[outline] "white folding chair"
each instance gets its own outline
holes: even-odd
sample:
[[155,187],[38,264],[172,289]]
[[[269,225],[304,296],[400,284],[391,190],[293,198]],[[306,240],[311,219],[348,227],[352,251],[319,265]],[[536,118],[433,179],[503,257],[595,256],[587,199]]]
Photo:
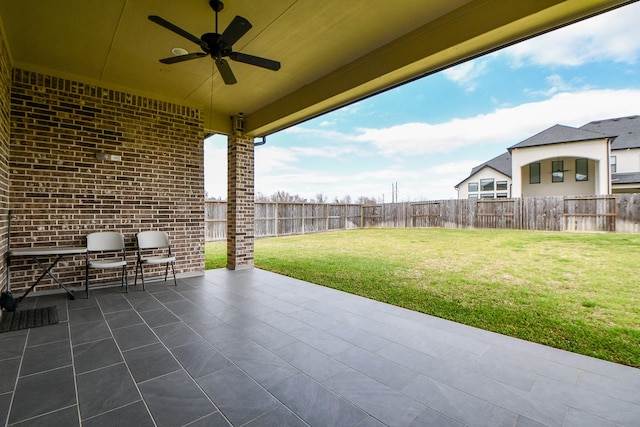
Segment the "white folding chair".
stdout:
[[126,254],[123,233],[112,231],[106,232],[98,232],[92,233],[86,236],[87,245],[86,260],[86,293],[88,299],[89,293],[89,269],[97,269],[122,268],[122,274],[121,283],[125,288],[125,292],[128,292],[128,287],[126,263]]
[[137,284],[138,267],[139,267],[143,286],[143,290],[145,290],[145,285],[143,269],[143,265],[159,265],[166,264],[165,275],[165,283],[168,276],[168,270],[170,264],[173,273],[174,285],[177,286],[174,266],[176,257],[172,255],[170,241],[167,233],[162,231],[146,231],[137,233],[138,254],[136,266],[135,279],[134,284]]

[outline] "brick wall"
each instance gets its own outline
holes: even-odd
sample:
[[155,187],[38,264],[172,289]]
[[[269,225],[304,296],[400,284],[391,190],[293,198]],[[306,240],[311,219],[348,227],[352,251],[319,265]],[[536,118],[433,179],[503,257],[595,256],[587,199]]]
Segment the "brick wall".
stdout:
[[[203,123],[199,110],[95,86],[14,68],[12,75],[11,96],[11,137],[9,157],[10,187],[10,200],[13,217],[11,240],[12,247],[37,246],[50,244],[84,246],[86,233],[102,230],[117,230],[124,233],[127,246],[130,277],[135,271],[135,232],[154,229],[168,231],[176,257],[176,274],[200,274],[204,269],[204,226]],[[66,284],[79,287],[84,281],[84,256],[64,259],[56,271]],[[25,288],[39,272],[32,263],[12,261],[12,289]],[[117,281],[117,268],[100,273],[97,281]],[[96,153],[121,156],[121,161],[99,160]],[[51,287],[53,282],[47,279],[41,288]]]
[[9,175],[8,171],[9,155],[9,132],[10,124],[9,120],[10,104],[11,68],[8,53],[0,31],[0,252],[3,256],[0,265],[0,289],[4,288],[6,284],[6,270],[5,255],[7,251],[7,218],[9,195]]
[[253,139],[233,135],[228,138],[228,160],[227,235],[227,268],[233,270],[247,269],[254,267],[254,220],[255,216],[254,181],[254,144]]

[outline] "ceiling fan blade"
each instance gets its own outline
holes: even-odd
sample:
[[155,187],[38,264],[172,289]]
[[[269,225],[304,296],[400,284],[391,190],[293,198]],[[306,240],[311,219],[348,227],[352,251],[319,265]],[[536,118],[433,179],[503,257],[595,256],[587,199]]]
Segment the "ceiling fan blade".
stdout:
[[228,63],[224,58],[220,58],[215,60],[216,65],[225,84],[229,85],[236,84],[237,81]]
[[229,25],[224,31],[221,35],[218,41],[218,45],[222,47],[230,47],[252,28],[252,26],[248,20],[240,16],[235,16]]
[[229,54],[229,58],[236,61],[241,62],[275,71],[279,70],[281,66],[280,62],[239,52],[233,52]]
[[149,15],[148,19],[153,22],[179,35],[189,40],[205,49],[208,49],[208,46],[199,38],[193,35],[177,26],[162,18],[158,16],[154,15]]
[[208,56],[206,53],[202,52],[194,52],[196,53],[191,53],[183,55],[175,56],[162,59],[158,60],[162,63],[167,64],[172,64],[190,60],[203,57]]

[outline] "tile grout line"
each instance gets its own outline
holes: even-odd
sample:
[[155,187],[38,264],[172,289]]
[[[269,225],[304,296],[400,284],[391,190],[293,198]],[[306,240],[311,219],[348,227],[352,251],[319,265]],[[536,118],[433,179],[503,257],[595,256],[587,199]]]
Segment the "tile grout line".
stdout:
[[26,351],[28,339],[30,333],[30,329],[27,329],[27,331],[22,351],[20,358],[20,362],[16,376],[16,379],[14,385],[10,404],[7,412],[7,416],[5,422],[5,427],[9,425],[9,421],[13,407],[15,397],[18,383],[20,378],[20,374],[24,360],[24,355]]
[[72,404],[67,406],[63,407],[50,411],[40,414],[27,418],[24,419],[12,424],[12,425],[21,424],[27,421],[29,421],[34,420],[47,415],[55,413],[68,408],[71,408],[78,405]]
[[91,420],[106,414],[108,414],[116,411],[132,404],[143,401],[142,397],[141,399],[118,407],[111,409],[102,413],[94,415],[84,420],[87,421]]
[[73,376],[74,388],[75,395],[76,401],[76,410],[78,418],[78,425],[82,427],[82,420],[80,410],[79,394],[78,390],[76,369],[75,364],[75,360],[73,352],[73,344],[71,332],[71,325],[69,311],[69,305],[67,300],[65,300],[65,306],[67,318],[67,327],[69,343],[69,350],[71,354],[71,360]]

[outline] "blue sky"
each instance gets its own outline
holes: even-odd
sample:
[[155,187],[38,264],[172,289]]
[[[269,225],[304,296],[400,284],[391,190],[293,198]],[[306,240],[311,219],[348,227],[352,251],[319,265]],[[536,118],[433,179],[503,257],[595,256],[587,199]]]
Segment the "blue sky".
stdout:
[[[635,3],[507,48],[402,86],[269,136],[266,145],[255,148],[255,191],[268,196],[280,190],[314,200],[319,192],[331,200],[349,195],[355,201],[360,195],[390,202],[393,183],[397,182],[399,201],[448,199],[457,197],[454,186],[468,176],[471,168],[504,152],[506,148],[555,124],[580,126],[591,121],[640,114],[640,3]],[[226,198],[226,136],[214,136],[205,141],[205,190],[209,196]]]

